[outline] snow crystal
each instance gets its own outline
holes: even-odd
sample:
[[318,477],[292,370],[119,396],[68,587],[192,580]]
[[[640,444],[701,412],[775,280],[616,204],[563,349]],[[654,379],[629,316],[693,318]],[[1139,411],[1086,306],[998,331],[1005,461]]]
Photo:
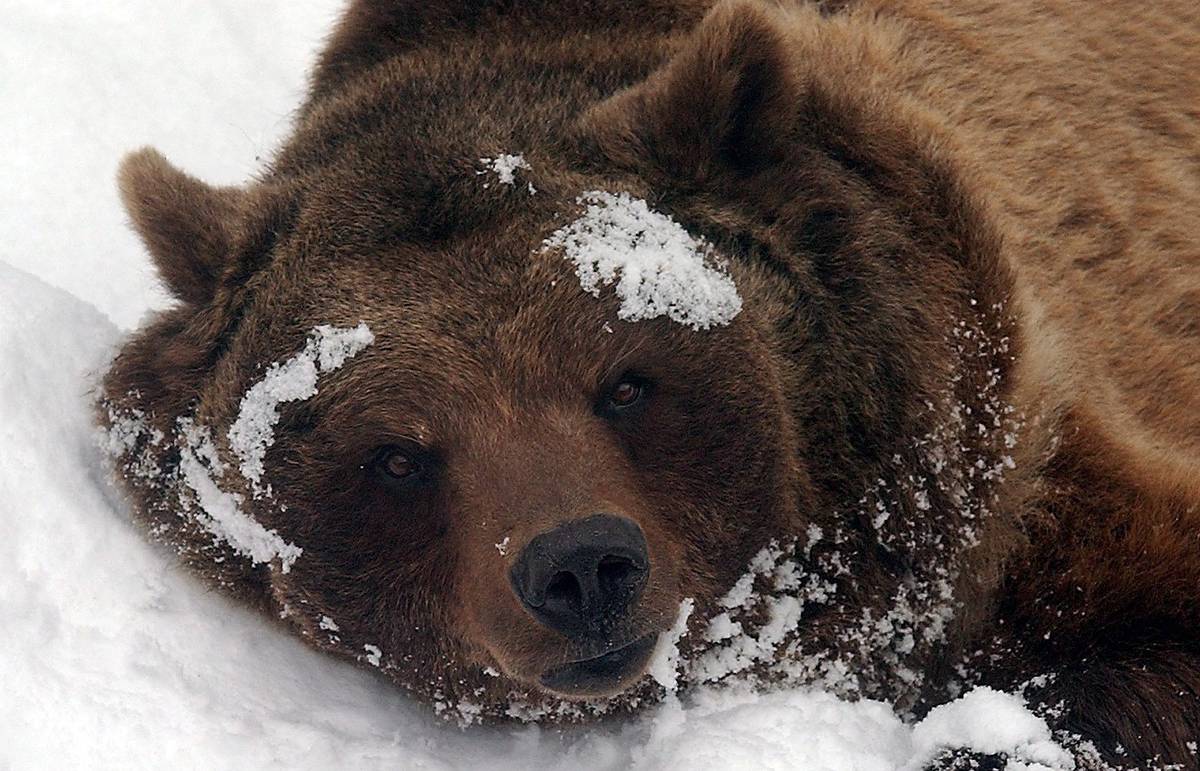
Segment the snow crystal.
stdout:
[[322,615],[319,622],[319,628],[323,630],[335,632],[340,631],[340,628],[332,618],[326,615]]
[[506,556],[507,554],[511,538],[507,536],[499,542],[494,544],[495,547],[501,556]]
[[482,722],[484,714],[484,708],[480,705],[465,701],[461,701],[455,706],[458,713],[458,721],[460,726],[469,726],[476,723]]
[[740,311],[743,303],[728,272],[712,259],[712,246],[694,237],[670,216],[652,210],[645,201],[620,192],[588,191],[576,200],[585,207],[582,216],[547,237],[542,250],[562,249],[565,257],[573,262],[583,290],[599,298],[601,287],[616,284],[615,291],[621,302],[618,315],[622,320],[635,321],[664,316],[697,330],[728,324]]
[[[109,429],[101,435],[101,446],[111,457],[118,457],[133,450],[142,434],[146,433],[150,430],[147,424],[145,413],[138,409],[133,409],[123,413],[119,413],[110,408],[108,412],[109,422]],[[158,441],[162,440],[161,432],[158,432]]]
[[187,508],[191,508],[190,492],[201,511],[193,512],[198,522],[217,538],[225,542],[239,554],[258,564],[280,559],[282,572],[289,572],[292,565],[302,553],[302,549],[283,540],[275,530],[268,530],[241,509],[243,500],[240,495],[223,490],[216,481],[224,469],[207,427],[195,425],[190,418],[180,418],[179,423],[181,437],[179,443],[180,455],[179,468],[186,486],[180,489],[181,503]]
[[678,643],[687,631],[687,622],[694,608],[694,600],[686,597],[680,604],[676,620],[670,629],[660,634],[648,666],[648,674],[660,685],[669,692],[674,692],[678,686],[678,666],[680,659]]
[[807,541],[804,550],[804,556],[806,559],[810,557],[813,548],[821,541],[824,536],[823,529],[818,525],[814,524],[810,524],[806,530]]
[[272,364],[263,378],[252,386],[242,398],[238,417],[228,431],[229,447],[240,460],[240,472],[251,484],[256,498],[262,493],[263,462],[267,450],[274,442],[274,428],[280,419],[279,404],[300,401],[316,395],[318,376],[339,369],[346,361],[359,353],[374,341],[374,336],[364,322],[355,327],[343,329],[324,324],[313,329],[303,350],[285,362]]
[[743,607],[752,597],[754,580],[757,572],[749,571],[739,578],[732,588],[719,601],[722,606],[731,609]]
[[[515,186],[516,172],[520,170],[528,171],[532,168],[521,154],[501,154],[495,158],[480,158],[479,161],[486,167],[484,171],[476,172],[480,175],[492,172],[496,174],[500,184]],[[531,183],[527,183],[527,189],[532,196],[537,191]],[[485,183],[484,188],[490,187],[490,183]]]
[[370,644],[366,644],[362,647],[366,653],[365,659],[370,665],[377,667],[381,667],[382,657],[382,650],[377,646]]

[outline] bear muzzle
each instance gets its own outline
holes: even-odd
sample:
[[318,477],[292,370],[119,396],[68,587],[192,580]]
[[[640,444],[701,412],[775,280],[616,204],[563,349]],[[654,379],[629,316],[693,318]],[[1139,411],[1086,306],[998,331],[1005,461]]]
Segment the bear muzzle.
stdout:
[[654,634],[629,637],[629,616],[643,593],[651,570],[646,539],[639,525],[630,519],[610,514],[596,514],[562,524],[531,539],[509,570],[510,585],[526,611],[542,625],[565,636],[582,655],[577,659],[547,668],[540,677],[541,686],[559,693],[581,696],[609,693],[620,689],[641,674],[654,646]]

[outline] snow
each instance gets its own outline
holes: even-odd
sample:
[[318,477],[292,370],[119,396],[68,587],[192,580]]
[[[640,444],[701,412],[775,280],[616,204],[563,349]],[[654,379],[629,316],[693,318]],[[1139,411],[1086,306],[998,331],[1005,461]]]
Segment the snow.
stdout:
[[676,620],[670,629],[660,634],[648,666],[648,674],[670,694],[678,689],[678,669],[680,661],[679,641],[686,634],[688,621],[694,608],[694,598],[686,598],[681,602]]
[[[516,185],[516,174],[517,170],[529,171],[533,169],[521,154],[501,154],[494,158],[480,158],[479,161],[484,165],[485,170],[476,173],[482,175],[492,172],[497,176],[500,184],[511,186]],[[536,194],[536,189],[531,182],[527,182],[527,189],[530,195]],[[490,187],[491,182],[483,184],[485,188]]]
[[731,276],[712,258],[710,245],[692,235],[671,217],[651,209],[647,202],[624,193],[593,191],[583,193],[576,202],[585,207],[580,217],[547,237],[543,249],[561,249],[565,257],[574,263],[582,289],[599,298],[601,287],[616,283],[615,291],[621,302],[617,317],[630,322],[664,316],[697,330],[728,324],[741,310],[742,302]]
[[207,427],[197,426],[187,417],[179,420],[181,439],[178,443],[180,451],[180,468],[184,484],[180,489],[180,503],[184,510],[190,512],[216,539],[226,542],[238,553],[248,558],[255,564],[267,563],[279,558],[283,572],[288,572],[295,561],[303,553],[301,548],[282,539],[276,531],[267,529],[242,510],[242,495],[222,489],[218,480],[225,471]]
[[[456,728],[370,669],[384,655],[376,645],[363,645],[363,669],[315,652],[277,623],[210,591],[181,569],[170,551],[151,544],[130,521],[128,506],[108,480],[108,453],[127,448],[148,428],[139,414],[121,415],[99,444],[91,415],[91,391],[123,334],[167,300],[119,210],[112,178],[121,152],[152,142],[192,173],[221,184],[246,178],[283,132],[303,87],[306,67],[342,1],[129,0],[119,3],[17,1],[9,4],[0,33],[0,72],[22,73],[6,81],[0,135],[8,150],[0,187],[0,523],[0,593],[6,621],[0,628],[0,768],[233,768],[618,769],[912,769],[942,747],[967,746],[1010,753],[1012,768],[1070,768],[1066,757],[1017,697],[977,689],[912,726],[878,700],[850,702],[807,687],[764,693],[730,686],[693,688],[636,718],[578,730],[520,726]],[[585,195],[585,216],[562,232],[560,246],[577,259],[584,290],[615,282],[626,321],[662,315],[698,328],[729,322],[741,307],[731,280],[715,266],[706,247],[668,218],[629,196],[598,193]],[[207,516],[255,559],[295,559],[287,544],[237,518],[239,500],[212,481],[226,469],[203,426],[181,423],[191,491]],[[821,586],[798,587],[778,547],[757,560],[714,619],[692,619],[691,632],[729,643],[741,637],[735,618],[764,602],[783,623],[797,611],[777,594],[755,595],[755,584],[784,588],[795,597],[820,597]],[[256,391],[239,441],[239,463],[254,478],[274,424],[273,406],[308,389],[304,386]],[[359,351],[370,330],[353,328],[349,338],[317,331],[301,352],[320,376]],[[669,659],[685,629],[679,623],[664,638],[658,675],[688,677],[692,663]],[[453,705],[465,723],[472,717],[472,705]],[[320,629],[337,633],[337,619],[322,617]],[[134,472],[152,479],[158,469],[145,464]]]
[[662,726],[638,759],[644,768],[721,771],[735,768],[793,770],[825,769],[843,771],[891,771],[897,768],[897,760],[910,757],[911,747],[908,730],[886,705],[874,701],[850,705],[828,694],[806,691],[796,691],[759,695],[751,693],[710,695]]
[[378,667],[381,665],[382,655],[382,650],[377,646],[370,644],[365,644],[363,647],[366,654],[365,658],[368,663],[374,667]]
[[273,430],[280,418],[279,405],[288,402],[303,401],[317,394],[318,376],[335,371],[373,342],[374,334],[361,322],[357,327],[345,329],[322,325],[313,329],[303,349],[285,362],[272,364],[263,378],[252,386],[242,398],[238,416],[228,432],[230,448],[240,460],[240,472],[251,484],[257,498],[265,491],[262,486],[263,462],[267,450],[274,442]]
[[1043,719],[1030,714],[1019,697],[980,686],[954,702],[934,708],[914,730],[912,736],[914,756],[909,768],[919,769],[923,763],[936,756],[940,749],[966,747],[981,753],[1006,753],[1011,756],[1007,767],[1009,771],[1076,768],[1074,758],[1052,739],[1050,730]]

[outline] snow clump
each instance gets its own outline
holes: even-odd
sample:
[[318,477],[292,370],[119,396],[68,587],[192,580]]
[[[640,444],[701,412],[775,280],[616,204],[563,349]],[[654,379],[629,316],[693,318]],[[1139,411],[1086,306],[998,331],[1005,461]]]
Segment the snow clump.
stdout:
[[669,693],[678,690],[678,668],[680,661],[679,641],[687,631],[687,624],[694,607],[694,598],[685,598],[681,603],[675,623],[670,629],[660,634],[648,666],[648,674]]
[[[492,172],[496,174],[500,184],[511,186],[516,185],[516,174],[518,170],[528,171],[532,168],[521,154],[502,154],[494,158],[480,158],[479,161],[485,166],[485,170],[476,172],[477,176]],[[531,183],[527,183],[527,188],[530,195],[536,194],[536,189]],[[484,183],[485,188],[491,187],[491,183]]]
[[234,551],[257,564],[268,563],[279,557],[283,573],[289,572],[292,565],[302,553],[302,549],[282,539],[277,532],[266,528],[241,509],[242,496],[222,489],[216,481],[225,470],[207,427],[195,425],[191,418],[181,418],[178,422],[180,433],[180,469],[184,483],[180,488],[180,499],[185,508],[191,509],[193,502],[200,510],[194,513],[195,519],[216,538],[227,543]]
[[733,280],[723,266],[712,259],[712,245],[694,237],[670,216],[652,210],[645,201],[620,192],[588,191],[576,200],[586,207],[580,217],[549,236],[543,244],[543,250],[562,249],[565,257],[573,262],[583,290],[599,298],[601,287],[616,284],[615,291],[621,302],[618,317],[628,322],[664,316],[697,330],[728,324],[741,311],[742,301]]
[[279,405],[286,402],[301,401],[316,395],[318,375],[335,371],[373,342],[375,337],[364,322],[355,327],[343,329],[324,324],[313,329],[303,350],[285,362],[273,364],[262,379],[250,388],[243,397],[238,417],[227,433],[230,447],[240,461],[239,471],[251,484],[256,498],[262,494],[263,461],[267,450],[274,442],[274,428],[280,418]]
[[993,754],[1009,756],[1007,768],[1011,771],[1072,771],[1077,765],[1074,756],[1054,739],[1045,720],[1029,711],[1021,697],[980,685],[953,702],[934,707],[912,730],[913,757],[905,767],[906,771],[922,768],[944,750],[965,749],[986,755]]

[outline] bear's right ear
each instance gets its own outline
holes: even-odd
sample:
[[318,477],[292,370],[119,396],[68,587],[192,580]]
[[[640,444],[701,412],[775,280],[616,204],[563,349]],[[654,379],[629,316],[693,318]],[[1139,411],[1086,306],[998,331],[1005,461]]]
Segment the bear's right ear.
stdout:
[[716,5],[665,65],[642,82],[591,108],[581,120],[582,135],[605,158],[627,168],[644,169],[648,166],[670,175],[676,182],[692,181],[701,183],[726,171],[745,176],[778,161],[795,126],[799,100],[785,26],[779,12],[757,3],[733,0]]
[[118,174],[120,195],[134,227],[148,249],[162,279],[175,296],[189,304],[203,305],[212,299],[224,269],[231,262],[236,232],[243,212],[245,192],[237,188],[210,186],[172,166],[162,155],[152,148],[143,148],[127,156],[121,163]]

